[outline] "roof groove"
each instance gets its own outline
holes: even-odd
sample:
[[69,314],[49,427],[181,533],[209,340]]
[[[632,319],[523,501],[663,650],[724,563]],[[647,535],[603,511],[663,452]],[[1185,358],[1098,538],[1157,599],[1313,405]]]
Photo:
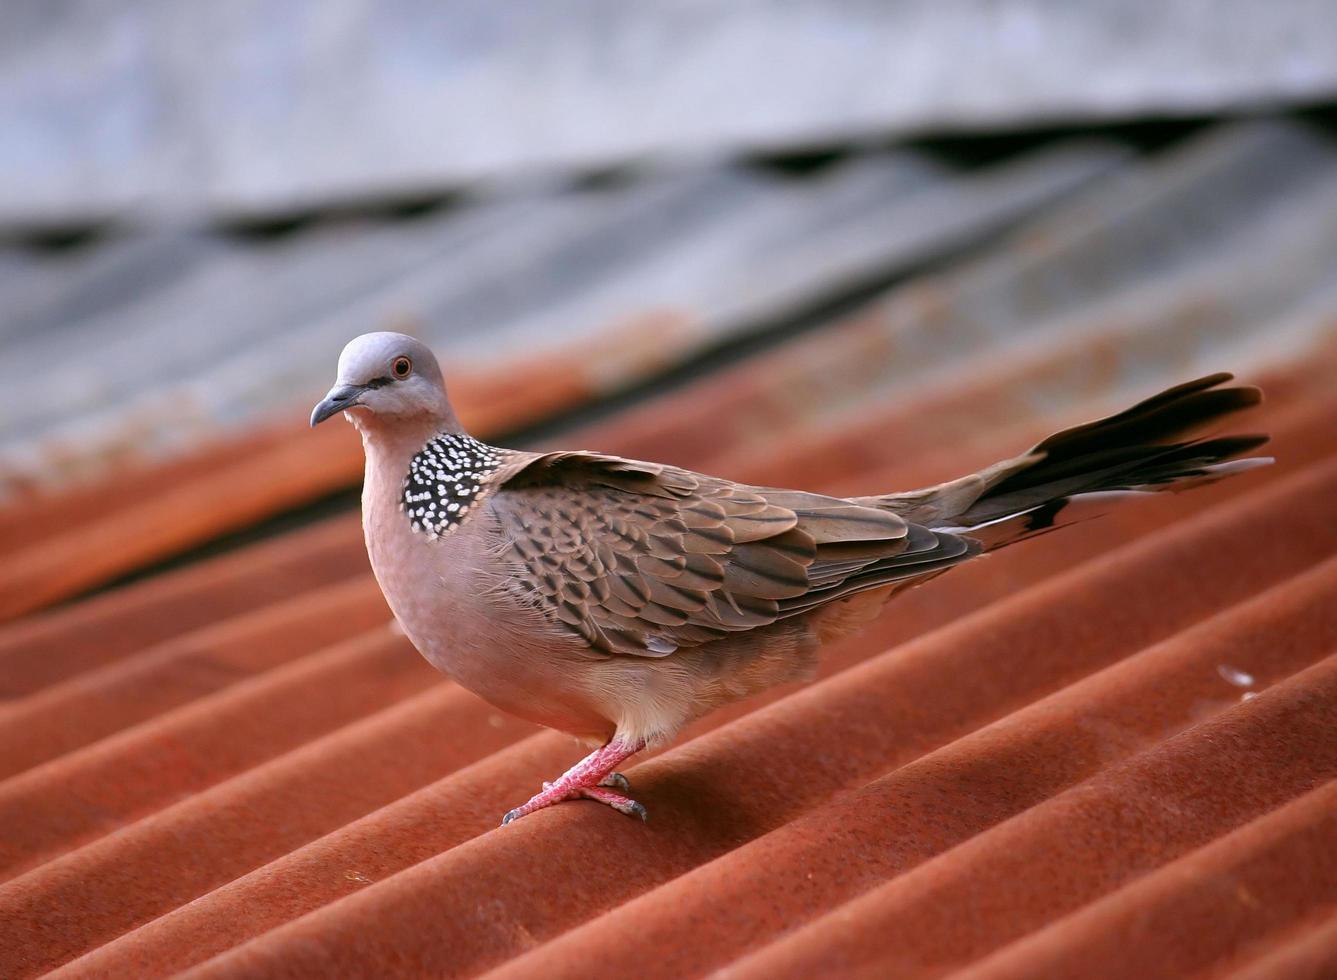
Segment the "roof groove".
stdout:
[[3,779],[233,684],[332,645],[349,635],[385,624],[391,615],[371,576],[361,574],[350,580],[322,587],[191,632],[44,689],[22,701],[0,709],[0,787]]
[[1337,902],[1337,849],[1330,846],[1337,837],[1337,779],[1306,794],[1060,920],[1002,949],[958,975],[961,980],[985,980],[1058,975],[1080,963],[1083,976],[1114,980],[1131,975],[1149,976],[1158,971],[1186,976],[1247,961],[1254,947],[1270,948],[1276,936],[1311,914],[1314,903]]
[[[5,879],[40,864],[63,850],[91,840],[182,795],[199,790],[309,739],[442,681],[439,674],[413,653],[407,641],[381,627],[353,640],[306,655],[291,664],[174,709],[0,783],[0,865]],[[318,679],[324,694],[319,700],[303,696]]]
[[1286,977],[1292,980],[1326,980],[1337,966],[1337,916],[1332,915],[1331,907],[1323,907],[1306,923],[1289,936],[1283,937],[1273,949],[1259,951],[1255,958],[1240,969],[1229,973],[1232,980],[1273,980],[1278,977]]
[[343,517],[216,559],[0,627],[0,658],[5,694],[18,697],[134,654],[153,644],[303,592],[369,569],[365,553],[349,545],[357,541],[357,520]]
[[[0,916],[20,916],[44,936],[44,960],[27,966],[48,968],[128,931],[303,846],[529,735],[534,727],[503,715],[453,684],[441,683],[148,815],[133,824],[64,855],[0,887]],[[474,739],[441,743],[440,732],[451,725],[476,731]],[[167,860],[179,861],[183,872],[167,878],[153,874]],[[265,906],[249,904],[233,910],[234,915],[258,914]],[[289,889],[306,877],[285,875],[282,883]],[[342,877],[342,869],[323,869]]]

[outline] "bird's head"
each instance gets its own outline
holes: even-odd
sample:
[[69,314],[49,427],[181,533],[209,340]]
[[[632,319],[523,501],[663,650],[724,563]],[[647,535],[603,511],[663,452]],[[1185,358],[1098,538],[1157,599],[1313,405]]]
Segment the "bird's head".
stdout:
[[339,358],[336,383],[311,413],[310,423],[313,427],[338,412],[344,411],[355,424],[374,422],[401,422],[426,423],[445,428],[455,422],[439,366],[432,352],[418,340],[400,333],[376,332],[359,336],[346,345]]

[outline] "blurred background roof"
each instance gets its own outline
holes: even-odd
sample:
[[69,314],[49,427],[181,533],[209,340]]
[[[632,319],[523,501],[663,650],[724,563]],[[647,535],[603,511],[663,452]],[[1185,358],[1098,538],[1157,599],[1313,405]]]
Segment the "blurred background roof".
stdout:
[[1046,121],[1171,116],[1320,99],[1337,92],[1337,38],[1324,0],[1164,0],[1158,3],[961,0],[946,5],[903,0],[751,0],[735,3],[593,0],[563,3],[405,0],[299,0],[218,4],[156,0],[110,5],[90,0],[12,4],[0,77],[0,127],[8,134],[0,158],[0,218],[39,225],[105,218],[148,220],[166,215],[266,216],[353,201],[384,199],[649,158],[685,161],[949,129],[1004,129]]
[[[18,3],[9,12],[0,77],[0,617],[0,931],[0,975],[158,976],[196,967],[200,975],[587,975],[592,968],[652,975],[1142,976],[1329,976],[1337,974],[1336,747],[1337,361],[1337,16],[1326,3],[642,3],[134,3]],[[1191,375],[1226,368],[1267,387],[1268,405],[1245,425],[1274,432],[1278,465],[1198,492],[1148,502],[955,571],[893,603],[865,636],[832,649],[818,684],[722,711],[631,772],[652,823],[573,803],[490,834],[500,814],[579,753],[569,740],[504,717],[431,671],[396,632],[367,568],[355,514],[362,453],[349,426],[305,427],[345,340],[370,329],[407,329],[440,352],[460,413],[479,435],[513,444],[582,446],[677,463],[752,482],[850,493],[911,487],[957,475]]]

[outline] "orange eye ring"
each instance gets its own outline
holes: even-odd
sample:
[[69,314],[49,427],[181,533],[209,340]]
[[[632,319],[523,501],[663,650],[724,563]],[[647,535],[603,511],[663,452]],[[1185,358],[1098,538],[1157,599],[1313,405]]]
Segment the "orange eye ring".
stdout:
[[407,378],[410,374],[412,370],[412,362],[407,356],[399,356],[392,363],[391,371],[393,376],[397,379],[401,380]]

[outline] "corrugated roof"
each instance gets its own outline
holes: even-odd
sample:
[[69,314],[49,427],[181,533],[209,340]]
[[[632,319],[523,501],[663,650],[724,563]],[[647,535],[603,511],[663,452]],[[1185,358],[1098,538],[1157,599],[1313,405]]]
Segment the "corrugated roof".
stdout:
[[[0,974],[263,976],[434,974],[586,975],[593,970],[651,975],[1128,975],[1324,975],[1337,969],[1332,838],[1337,750],[1337,393],[1335,153],[1322,133],[1267,125],[1217,131],[1158,157],[1133,161],[993,245],[920,276],[842,317],[561,435],[560,442],[668,460],[753,481],[852,492],[925,484],[985,464],[1046,434],[1199,370],[1233,366],[1270,395],[1249,426],[1273,431],[1278,465],[1186,494],[1155,498],[963,567],[895,600],[865,634],[828,650],[818,682],[722,710],[628,772],[652,817],[645,825],[594,805],[566,804],[497,830],[500,814],[581,753],[568,738],[510,719],[438,676],[395,631],[367,569],[355,518],[347,514],[0,627],[0,857]],[[108,506],[82,527],[37,526],[10,554],[63,573],[79,531],[114,548],[163,523],[157,548],[122,551],[122,568],[272,510],[279,494],[212,525],[162,503],[207,479],[238,493],[237,476],[288,459],[293,499],[347,479],[352,451],[330,464],[325,441],[283,433],[240,440],[217,469],[188,459],[133,478],[154,489],[148,503]]]

